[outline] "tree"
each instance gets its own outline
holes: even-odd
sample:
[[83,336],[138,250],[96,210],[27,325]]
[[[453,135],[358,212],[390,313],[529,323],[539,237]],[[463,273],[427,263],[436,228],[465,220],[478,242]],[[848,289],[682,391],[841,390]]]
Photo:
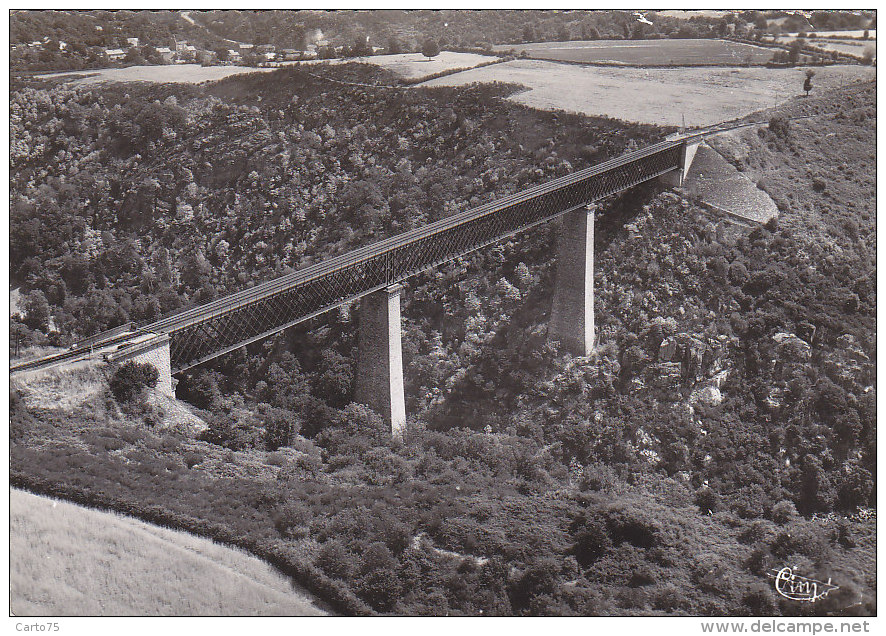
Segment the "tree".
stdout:
[[531,25],[526,25],[523,30],[523,42],[527,42],[526,43],[535,41],[536,39],[535,31]]
[[804,42],[798,39],[792,42],[789,48],[788,53],[788,60],[791,65],[796,65],[799,61],[800,56]]
[[292,442],[292,438],[298,430],[295,413],[284,409],[274,408],[270,408],[264,416],[263,421],[265,429],[265,433],[264,440],[267,451],[275,451],[283,446],[287,446]]
[[438,55],[440,51],[438,43],[434,39],[429,39],[423,44],[422,49],[422,54],[426,57],[430,59]]
[[46,332],[50,317],[50,307],[45,295],[41,290],[33,290],[26,298],[24,304],[25,316],[24,323],[32,329]]
[[806,93],[807,98],[809,93],[812,89],[812,79],[815,75],[814,71],[810,69],[806,70],[804,85],[803,88]]
[[393,36],[388,39],[387,48],[387,54],[397,54],[401,53],[402,49],[400,42]]
[[159,376],[157,369],[151,364],[128,361],[119,367],[110,380],[110,390],[118,402],[128,402],[132,401],[141,394],[144,388],[156,386]]
[[146,62],[145,58],[142,56],[140,50],[135,47],[131,47],[127,52],[123,59],[123,63],[129,65],[144,65]]

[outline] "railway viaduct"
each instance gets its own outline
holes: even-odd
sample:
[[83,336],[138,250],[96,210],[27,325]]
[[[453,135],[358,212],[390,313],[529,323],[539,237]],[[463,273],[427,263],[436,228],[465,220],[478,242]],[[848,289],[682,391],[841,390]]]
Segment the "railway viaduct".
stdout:
[[595,202],[656,178],[669,186],[681,186],[700,142],[707,132],[667,140],[378,242],[216,300],[137,327],[126,325],[77,343],[66,353],[13,366],[12,373],[82,358],[98,350],[108,362],[139,361],[152,363],[160,373],[159,390],[174,396],[172,376],[359,298],[359,329],[355,400],[366,404],[384,416],[394,436],[402,436],[406,423],[401,346],[400,296],[403,282],[409,277],[561,216],[558,270],[548,334],[575,355],[588,355],[594,346],[593,243]]

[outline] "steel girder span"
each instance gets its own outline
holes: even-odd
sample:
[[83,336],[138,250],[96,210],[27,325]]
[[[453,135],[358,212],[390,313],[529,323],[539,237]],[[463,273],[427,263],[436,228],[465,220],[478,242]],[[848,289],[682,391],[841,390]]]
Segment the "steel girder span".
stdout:
[[622,191],[681,167],[683,141],[666,141],[616,158],[586,169],[364,247],[201,306],[182,311],[145,326],[139,330],[170,334],[172,372],[180,372],[277,332],[342,304],[483,247],[569,211]]

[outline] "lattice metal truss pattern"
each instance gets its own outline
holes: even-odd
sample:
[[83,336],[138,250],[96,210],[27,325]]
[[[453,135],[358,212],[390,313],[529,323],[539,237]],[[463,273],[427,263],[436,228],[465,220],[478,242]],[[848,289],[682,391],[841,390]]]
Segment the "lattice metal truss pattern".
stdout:
[[173,372],[181,371],[260,339],[356,298],[458,257],[566,212],[635,186],[681,166],[683,147],[681,142],[663,142],[544,184],[365,247],[202,306],[183,311],[141,328],[146,331],[165,332],[171,335],[171,355]]

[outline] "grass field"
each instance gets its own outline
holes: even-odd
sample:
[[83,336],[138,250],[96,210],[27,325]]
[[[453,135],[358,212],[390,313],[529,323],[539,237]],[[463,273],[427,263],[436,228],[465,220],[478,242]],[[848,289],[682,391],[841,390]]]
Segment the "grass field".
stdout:
[[[516,60],[454,74],[426,82],[420,86],[452,86],[480,82],[511,82],[523,85],[528,89],[511,97],[514,101],[545,110],[561,110],[590,115],[601,115],[629,121],[663,125],[681,125],[684,116],[686,126],[705,126],[739,117],[786,101],[801,94],[805,72],[803,68],[781,69],[755,68],[691,68],[657,69],[587,67],[537,60]],[[813,90],[820,90],[875,78],[875,68],[855,65],[817,67]]]
[[683,39],[675,40],[664,39],[660,40],[609,40],[531,43],[519,45],[502,45],[494,48],[499,51],[513,50],[518,56],[524,52],[530,57],[558,61],[608,63],[630,65],[721,65],[764,64],[771,60],[773,53],[771,49],[715,39]]
[[[873,57],[876,57],[876,40],[847,39],[813,38],[808,37],[803,39],[811,46],[829,51],[835,51],[856,56],[860,58],[864,55],[867,50],[871,51]],[[795,36],[779,36],[775,40],[778,44],[787,45],[797,39]]]
[[76,71],[67,71],[47,74],[40,76],[50,78],[71,76],[73,85],[86,85],[104,82],[116,82],[191,83],[220,80],[232,75],[253,72],[266,72],[274,69],[257,68],[237,66],[222,66],[206,67],[196,64],[182,64],[178,65],[134,66],[123,68],[116,68]]
[[[216,66],[206,67],[196,64],[163,65],[62,72],[45,74],[41,77],[69,77],[74,85],[85,85],[109,82],[197,83],[220,80],[233,75],[255,72],[268,72],[280,67],[297,64],[299,62],[285,62],[273,67]],[[419,79],[444,71],[456,69],[469,69],[496,59],[492,56],[444,51],[431,60],[419,53],[373,56],[358,58],[327,60],[314,60],[300,63],[310,65],[337,64],[353,62],[371,63],[391,71],[407,79]]]
[[495,57],[477,54],[443,51],[431,60],[419,53],[412,53],[392,55],[382,55],[359,58],[355,61],[371,63],[393,72],[406,79],[419,79],[436,73],[458,69],[469,69],[496,59]]
[[97,511],[11,489],[10,499],[10,608],[16,616],[125,615],[252,615],[283,615],[290,616],[321,615],[327,613],[311,597],[267,564],[244,553],[186,534],[147,524],[115,514]]
[[[872,29],[866,30],[861,29],[857,30],[835,31],[810,31],[809,34],[821,37],[826,37],[835,36],[841,38],[855,38],[859,39],[864,37],[865,32],[867,32],[870,39],[876,40],[876,29]],[[787,33],[785,36],[798,37],[800,33]]]

